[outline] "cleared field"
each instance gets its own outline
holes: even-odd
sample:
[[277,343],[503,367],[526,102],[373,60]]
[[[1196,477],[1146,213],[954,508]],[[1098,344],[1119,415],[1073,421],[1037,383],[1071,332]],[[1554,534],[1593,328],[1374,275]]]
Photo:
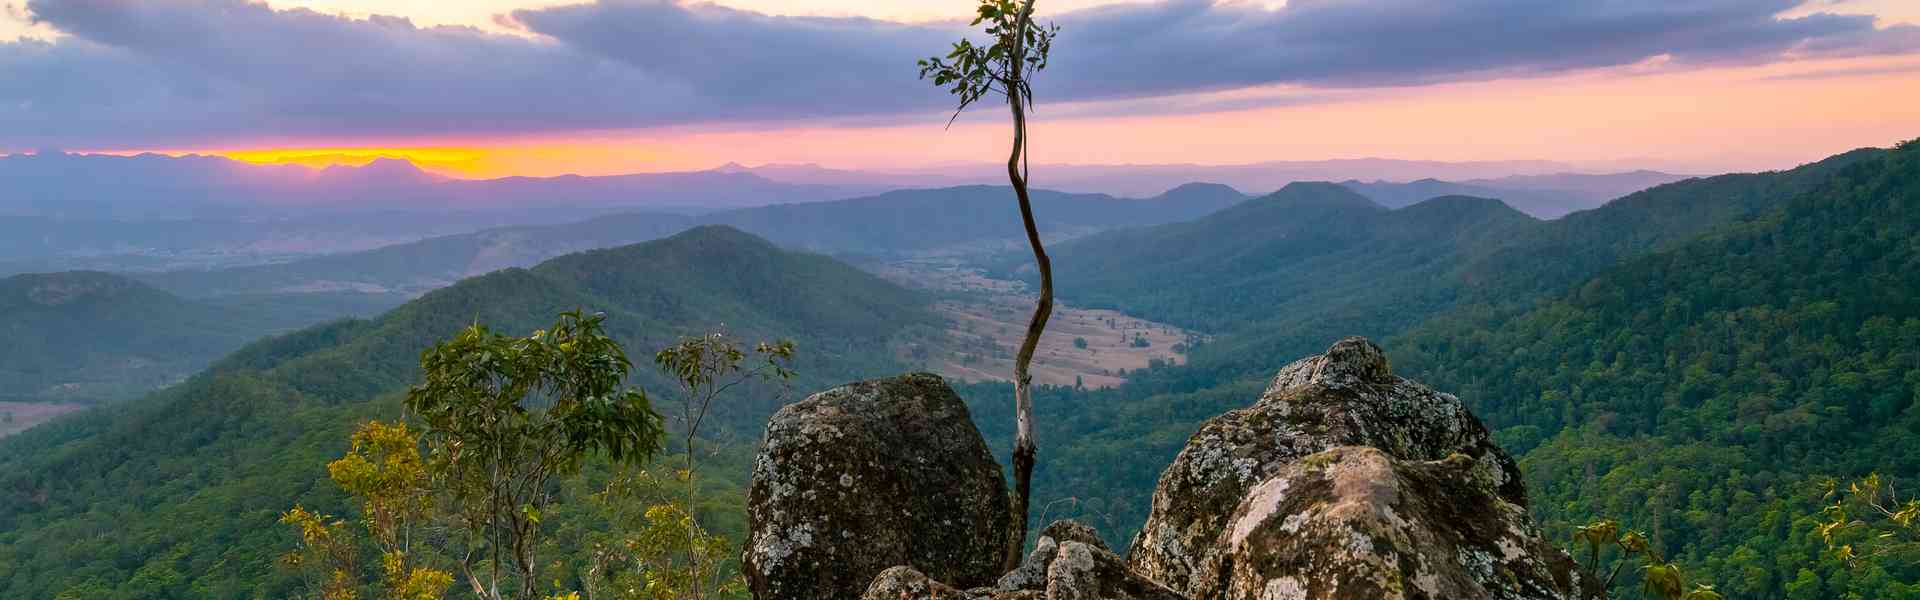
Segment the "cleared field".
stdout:
[[[1156,360],[1180,365],[1185,359],[1183,351],[1193,334],[1179,328],[1135,318],[1110,310],[1092,310],[1057,306],[1036,352],[1032,370],[1036,383],[1059,385],[1081,385],[1091,388],[1113,387],[1125,382],[1125,373],[1147,367]],[[1032,308],[1029,298],[1010,296],[983,302],[942,302],[937,309],[952,321],[947,333],[953,345],[930,362],[930,366],[942,375],[968,381],[1009,380],[1015,353],[1023,339]]]
[[[957,257],[937,257],[899,261],[869,268],[897,283],[947,293],[952,299],[937,303],[935,309],[949,320],[949,329],[924,344],[924,351],[911,359],[944,376],[963,381],[1010,381],[1014,355],[1023,339],[1035,300],[1022,282],[989,278]],[[1058,302],[1036,353],[1031,372],[1036,383],[1104,388],[1121,385],[1127,373],[1144,368],[1157,361],[1183,365],[1185,345],[1205,337],[1173,326],[1149,321],[1115,311],[1083,309]]]
[[78,404],[31,403],[15,402],[0,402],[0,437],[4,437],[30,428],[64,414],[84,409],[86,406]]

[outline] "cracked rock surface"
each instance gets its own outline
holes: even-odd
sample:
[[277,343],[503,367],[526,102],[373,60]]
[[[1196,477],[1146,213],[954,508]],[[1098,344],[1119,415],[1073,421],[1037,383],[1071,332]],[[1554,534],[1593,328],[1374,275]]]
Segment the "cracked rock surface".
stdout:
[[1405,461],[1373,447],[1347,446],[1303,458],[1262,483],[1235,509],[1210,571],[1193,576],[1192,597],[1274,600],[1341,599],[1573,600],[1603,597],[1594,581],[1586,580],[1568,555],[1543,540],[1524,509],[1499,496],[1488,482],[1487,465],[1460,453],[1439,461]]
[[1140,573],[1190,595],[1201,586],[1195,574],[1215,571],[1227,548],[1219,543],[1237,506],[1254,488],[1302,458],[1341,446],[1367,446],[1402,460],[1440,460],[1458,453],[1484,465],[1485,483],[1507,502],[1523,508],[1527,499],[1516,462],[1493,442],[1487,430],[1457,398],[1392,374],[1382,349],[1358,337],[1341,340],[1321,355],[1301,359],[1281,369],[1256,404],[1209,419],[1191,439],[1158,481],[1149,517],[1130,547],[1128,561]]

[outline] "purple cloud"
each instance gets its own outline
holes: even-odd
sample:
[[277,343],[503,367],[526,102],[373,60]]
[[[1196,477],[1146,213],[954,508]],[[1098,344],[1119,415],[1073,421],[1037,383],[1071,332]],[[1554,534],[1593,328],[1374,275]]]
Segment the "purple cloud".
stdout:
[[[239,0],[32,0],[26,7],[36,21],[68,34],[52,42],[26,40],[0,43],[0,152],[38,147],[189,145],[235,139],[515,133],[792,119],[895,116],[947,107],[943,94],[915,78],[914,60],[943,50],[961,30],[854,18],[776,17],[710,5],[656,0],[616,0],[516,12],[506,19],[537,35],[524,37],[455,27],[419,27],[397,18],[350,19],[304,10],[277,10]],[[1054,63],[1039,86],[1042,101],[1133,99],[1284,83],[1323,88],[1350,88],[1543,75],[1664,58],[1669,68],[1776,62],[1798,58],[1920,52],[1920,27],[1876,27],[1871,17],[1824,14],[1778,18],[1799,0],[1461,0],[1294,0],[1281,10],[1209,0],[1164,0],[1095,8],[1057,16],[1063,28]]]

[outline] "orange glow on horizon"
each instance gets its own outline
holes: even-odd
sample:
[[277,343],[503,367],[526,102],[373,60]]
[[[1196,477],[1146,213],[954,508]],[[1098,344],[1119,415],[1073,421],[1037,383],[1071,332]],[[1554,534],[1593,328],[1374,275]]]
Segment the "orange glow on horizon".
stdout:
[[612,144],[584,141],[536,143],[508,141],[467,143],[460,145],[383,146],[298,146],[233,149],[151,150],[119,150],[94,152],[101,154],[126,155],[149,153],[173,156],[216,156],[258,165],[296,165],[317,171],[336,166],[360,167],[381,159],[404,160],[427,172],[458,179],[482,179],[514,176],[607,175],[657,170],[647,165],[658,157],[646,148],[629,143]]
[[484,174],[480,164],[488,151],[477,148],[427,147],[423,148],[288,148],[216,151],[203,153],[255,164],[294,164],[318,170],[334,166],[363,166],[379,159],[396,159],[409,161],[422,169],[450,176],[478,176]]

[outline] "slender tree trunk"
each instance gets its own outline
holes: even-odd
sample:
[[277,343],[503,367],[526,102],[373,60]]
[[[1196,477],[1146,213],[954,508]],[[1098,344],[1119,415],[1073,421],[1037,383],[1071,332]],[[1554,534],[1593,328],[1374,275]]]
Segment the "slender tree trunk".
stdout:
[[[1012,543],[1004,563],[1008,571],[1017,566],[1028,528],[1028,515],[1031,499],[1031,475],[1036,462],[1037,447],[1032,437],[1032,379],[1029,369],[1038,344],[1052,312],[1053,296],[1051,265],[1037,230],[1023,166],[1027,150],[1026,102],[1021,70],[1024,66],[1025,47],[1016,46],[1010,65],[1007,94],[1014,122],[1015,138],[1007,166],[1009,180],[1016,194],[1028,241],[1033,251],[1040,278],[1039,297],[1014,365],[1016,416],[1016,433],[1012,459],[1015,475],[1015,495],[1012,508],[1015,524]],[[1027,0],[1014,31],[1023,33],[1032,11],[1033,0]]]
[[695,507],[696,502],[697,486],[695,479],[695,449],[694,442],[696,425],[690,422],[686,438],[687,462],[687,501],[688,535],[689,587],[694,600],[700,600],[704,596],[700,574],[700,557],[696,546],[698,526]]

